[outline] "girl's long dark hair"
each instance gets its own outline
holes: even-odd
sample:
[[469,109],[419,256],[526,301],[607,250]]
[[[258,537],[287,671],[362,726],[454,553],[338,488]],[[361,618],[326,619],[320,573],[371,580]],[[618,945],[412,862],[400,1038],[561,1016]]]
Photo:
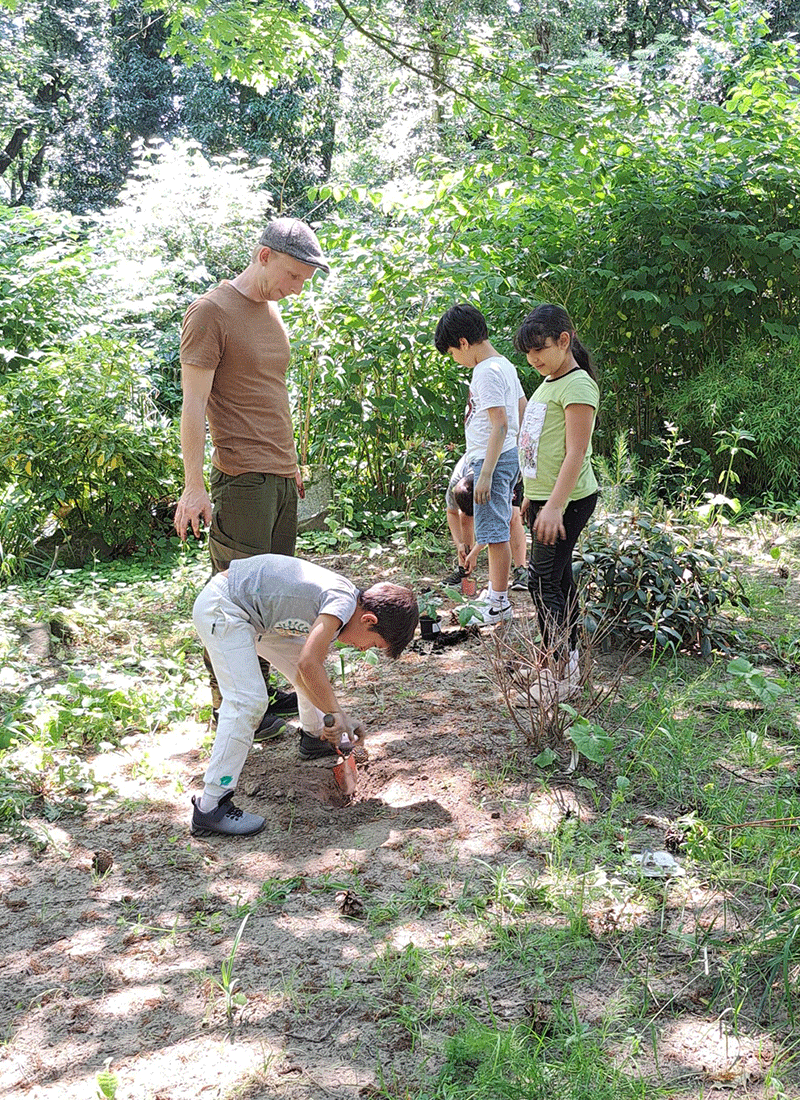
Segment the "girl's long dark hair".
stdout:
[[571,340],[571,351],[578,365],[597,382],[597,374],[591,356],[576,334],[575,327],[566,310],[559,306],[551,304],[544,304],[537,307],[525,317],[514,338],[514,345],[517,351],[524,355],[531,349],[539,349],[544,346],[547,338],[557,341],[562,332],[569,332]]

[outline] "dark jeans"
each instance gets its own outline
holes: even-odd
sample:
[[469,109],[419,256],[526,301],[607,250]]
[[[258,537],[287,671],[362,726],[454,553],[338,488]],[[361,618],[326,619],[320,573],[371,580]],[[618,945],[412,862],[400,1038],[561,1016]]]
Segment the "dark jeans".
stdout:
[[577,646],[578,610],[577,587],[573,578],[572,554],[578,538],[595,508],[599,494],[595,492],[589,496],[570,502],[564,511],[563,520],[566,536],[549,546],[539,542],[533,529],[534,522],[545,501],[530,501],[528,515],[532,541],[528,571],[528,585],[536,610],[545,647],[557,658],[564,656],[561,651],[568,634],[570,650]]
[[[210,478],[210,495],[213,507],[209,544],[213,575],[228,568],[231,562],[261,554],[272,553],[294,556],[297,528],[298,493],[295,479],[262,473],[226,474],[213,467]],[[209,673],[213,707],[218,710],[222,696],[208,655],[204,651],[204,661]],[[259,657],[264,682],[268,684],[270,664]]]

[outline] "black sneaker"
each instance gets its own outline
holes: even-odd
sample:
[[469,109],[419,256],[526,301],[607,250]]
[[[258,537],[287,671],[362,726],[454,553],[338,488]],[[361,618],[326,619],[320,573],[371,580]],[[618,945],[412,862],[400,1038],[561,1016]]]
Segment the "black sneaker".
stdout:
[[278,738],[283,734],[287,727],[286,721],[283,717],[274,715],[268,710],[263,716],[259,725],[254,732],[254,742],[264,742],[274,740]]
[[310,735],[301,729],[300,733],[299,754],[301,759],[305,761],[332,756],[339,756],[332,743]]
[[528,591],[528,572],[526,564],[514,567],[512,577],[512,582],[510,585],[511,590],[520,591]]
[[442,579],[441,583],[445,586],[451,586],[456,587],[460,586],[462,578],[466,576],[466,572],[462,566],[458,565],[454,571]]
[[191,824],[191,834],[197,836],[223,835],[228,836],[248,836],[257,834],[264,829],[266,822],[265,818],[245,811],[235,806],[232,801],[234,792],[230,791],[222,797],[216,808],[205,814],[199,810],[199,801],[192,797],[193,812]]
[[269,704],[265,715],[289,717],[298,715],[298,700],[296,691],[288,692],[278,689],[270,690],[269,697]]
[[[284,731],[287,724],[284,718],[272,715],[266,711],[254,733],[254,740],[260,742],[269,741],[278,738]],[[219,713],[216,708],[212,708],[212,720],[214,728],[217,728]]]

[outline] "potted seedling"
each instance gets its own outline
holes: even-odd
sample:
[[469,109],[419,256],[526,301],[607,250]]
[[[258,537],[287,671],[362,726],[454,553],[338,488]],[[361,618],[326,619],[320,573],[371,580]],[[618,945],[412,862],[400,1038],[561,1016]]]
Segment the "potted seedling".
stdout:
[[430,639],[441,630],[438,618],[438,608],[441,603],[441,598],[431,592],[421,594],[418,602],[420,611],[420,633],[422,638]]

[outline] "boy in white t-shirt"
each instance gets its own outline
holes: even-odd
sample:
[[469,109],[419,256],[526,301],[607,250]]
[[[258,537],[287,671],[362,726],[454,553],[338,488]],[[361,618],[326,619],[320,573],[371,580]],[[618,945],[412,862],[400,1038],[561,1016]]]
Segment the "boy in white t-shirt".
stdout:
[[480,311],[467,303],[459,303],[448,310],[438,322],[434,340],[437,350],[452,357],[456,363],[472,370],[468,402],[465,412],[466,456],[474,475],[474,506],[475,540],[488,546],[489,581],[488,598],[482,610],[482,623],[489,626],[513,615],[507,592],[511,555],[509,537],[513,489],[519,477],[517,437],[526,402],[514,365],[490,344],[485,318]]

